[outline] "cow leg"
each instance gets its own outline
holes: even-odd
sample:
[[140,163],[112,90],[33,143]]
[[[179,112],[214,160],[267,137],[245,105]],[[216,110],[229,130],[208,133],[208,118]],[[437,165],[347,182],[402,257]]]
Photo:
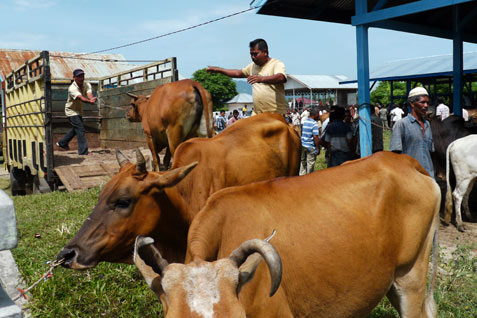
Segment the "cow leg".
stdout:
[[430,247],[432,241],[433,231],[430,231],[423,248],[416,261],[410,271],[400,276],[396,272],[396,277],[391,288],[388,293],[387,296],[394,308],[398,311],[401,318],[433,318],[437,317],[437,313],[436,306],[433,294],[429,294],[426,299],[426,285]]
[[171,156],[171,152],[169,148],[170,147],[166,147],[166,152],[163,161],[164,169],[167,170],[170,168]]
[[182,125],[178,125],[173,127],[168,127],[166,131],[168,142],[169,147],[171,156],[173,157],[175,150],[180,143],[184,140],[183,129]]
[[463,199],[463,203],[464,211],[468,220],[472,220],[472,217],[468,202],[470,194],[473,188],[474,182],[475,184],[476,179],[474,178],[470,183],[466,192]]
[[461,208],[464,196],[465,196],[469,187],[471,182],[468,178],[458,179],[456,175],[456,179],[459,181],[453,193],[454,202],[456,217],[456,221],[457,229],[463,233],[466,229],[462,221]]
[[153,163],[153,171],[159,171],[159,166],[160,162],[156,146],[152,137],[153,136],[147,135],[147,142],[152,155]]

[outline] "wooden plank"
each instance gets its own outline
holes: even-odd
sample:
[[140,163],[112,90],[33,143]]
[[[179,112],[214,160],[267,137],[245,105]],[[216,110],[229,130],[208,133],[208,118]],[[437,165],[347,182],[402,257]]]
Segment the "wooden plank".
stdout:
[[84,177],[101,176],[102,176],[109,173],[103,169],[103,167],[95,165],[72,165],[71,168],[74,172],[76,176],[80,178]]
[[119,171],[119,165],[117,161],[109,161],[107,162],[101,162],[100,165],[108,174],[112,176],[118,173]]
[[76,190],[86,189],[85,188],[85,187],[82,183],[81,179],[78,177],[70,166],[63,166],[65,167],[55,168],[55,171],[58,175],[65,186],[69,192]]

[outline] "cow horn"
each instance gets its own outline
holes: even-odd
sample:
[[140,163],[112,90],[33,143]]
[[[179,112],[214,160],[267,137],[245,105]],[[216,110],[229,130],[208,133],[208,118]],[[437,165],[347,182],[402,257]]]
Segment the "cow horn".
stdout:
[[120,167],[122,167],[127,163],[129,162],[128,158],[118,149],[116,151],[116,158],[118,162]]
[[139,235],[136,239],[134,249],[134,259],[139,255],[146,265],[150,266],[154,271],[154,272],[158,274],[162,277],[164,272],[168,265],[168,263],[162,256],[157,248],[153,245],[154,239],[150,237],[146,237]]
[[148,95],[147,94],[146,99],[148,99],[152,96],[150,95]]
[[144,173],[147,171],[146,166],[146,162],[144,157],[139,148],[136,148],[136,160],[137,158],[136,166],[136,170],[140,172]]
[[229,259],[235,263],[238,268],[252,255],[252,262],[247,262],[247,266],[240,268],[240,273],[239,282],[237,288],[237,295],[243,286],[244,285],[253,278],[254,273],[261,261],[260,256],[266,261],[270,272],[271,280],[271,284],[270,297],[273,296],[278,289],[281,282],[282,272],[282,265],[280,257],[277,251],[271,244],[264,240],[254,239],[245,242],[230,254]]
[[134,99],[138,99],[139,97],[136,95],[132,93],[128,92],[127,95],[130,97]]

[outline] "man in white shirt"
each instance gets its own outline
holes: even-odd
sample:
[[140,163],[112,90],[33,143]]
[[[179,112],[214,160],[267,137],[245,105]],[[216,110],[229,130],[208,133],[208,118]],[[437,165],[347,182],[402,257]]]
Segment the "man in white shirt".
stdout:
[[444,104],[444,100],[442,97],[438,97],[437,102],[438,100],[438,105],[436,108],[436,117],[442,121],[448,117],[449,117],[450,111],[448,106]]
[[58,147],[69,150],[69,146],[68,145],[75,135],[77,136],[78,146],[78,155],[86,155],[90,154],[88,148],[82,116],[83,112],[83,103],[96,104],[97,98],[93,97],[91,84],[84,81],[84,71],[80,69],[73,70],[73,74],[74,82],[68,87],[68,97],[65,106],[65,114],[73,128],[61,139],[56,144]]
[[249,43],[251,59],[254,61],[242,69],[225,69],[218,67],[207,67],[208,72],[223,74],[230,77],[239,78],[247,78],[247,82],[252,85],[254,104],[254,110],[252,115],[267,112],[278,113],[284,115],[287,109],[287,103],[285,97],[284,84],[287,80],[285,66],[282,61],[269,57],[268,46],[265,40],[261,39],[257,39]]
[[393,127],[394,125],[398,120],[402,119],[402,115],[404,115],[404,111],[398,106],[396,106],[390,113],[392,125]]
[[292,122],[293,125],[299,129],[300,129],[301,125],[301,117],[299,113],[297,111],[295,107],[292,112],[291,118]]

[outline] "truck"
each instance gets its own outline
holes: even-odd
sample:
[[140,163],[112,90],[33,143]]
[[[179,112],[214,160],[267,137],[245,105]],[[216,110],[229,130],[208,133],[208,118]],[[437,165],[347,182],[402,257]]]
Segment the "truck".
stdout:
[[[126,70],[94,78],[88,78],[87,59],[80,56],[73,59],[46,51],[42,51],[15,69],[5,77],[4,105],[2,110],[3,116],[3,143],[4,163],[10,174],[12,196],[36,193],[42,193],[62,189],[72,190],[85,189],[98,185],[118,170],[118,166],[114,161],[109,163],[101,158],[101,154],[108,154],[110,159],[113,148],[120,149],[128,149],[147,145],[141,123],[131,123],[124,117],[131,103],[127,93],[148,95],[159,85],[178,80],[177,59],[173,57],[145,65],[131,66]],[[92,84],[93,94],[99,98],[96,105],[83,104],[83,118],[89,149],[99,149],[95,160],[91,162],[75,154],[75,151],[65,152],[54,145],[71,127],[64,113],[68,87],[72,82],[72,72],[73,68],[85,68],[86,80]],[[65,62],[69,67],[70,79],[58,70],[58,63],[64,68]],[[76,137],[70,146],[75,149]]]

